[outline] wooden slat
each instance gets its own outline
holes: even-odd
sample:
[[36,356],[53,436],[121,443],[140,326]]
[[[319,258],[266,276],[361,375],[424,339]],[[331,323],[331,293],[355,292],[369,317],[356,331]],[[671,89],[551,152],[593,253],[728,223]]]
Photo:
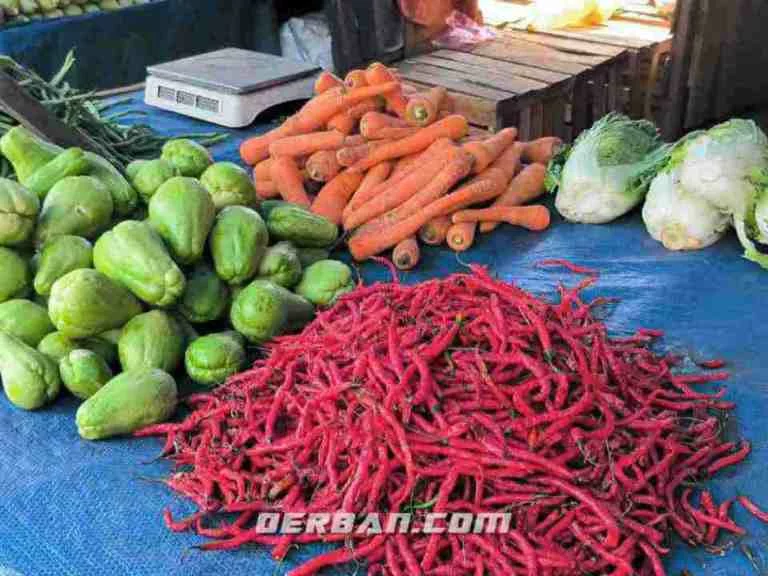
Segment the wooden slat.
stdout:
[[590,122],[589,113],[588,88],[586,79],[577,79],[574,85],[572,99],[572,135],[575,139],[580,132],[587,128]]
[[699,126],[704,123],[711,117],[710,112],[715,95],[713,88],[719,68],[722,45],[723,26],[728,6],[716,0],[701,0],[701,6],[697,17],[700,24],[697,30],[693,45],[688,83],[689,95],[684,127],[685,130]]
[[[641,49],[651,46],[655,43],[667,40],[672,36],[669,27],[662,27],[624,20],[612,19],[603,25],[597,26],[569,27],[571,28],[540,31],[536,31],[535,34],[565,39],[580,40],[587,40],[614,47]],[[526,32],[520,24],[513,24],[508,27],[522,32]]]
[[591,84],[592,98],[592,105],[593,109],[592,116],[593,121],[603,117],[607,111],[606,84],[607,77],[604,71],[593,76],[593,80]]
[[530,138],[533,139],[538,138],[544,135],[544,113],[543,104],[540,100],[531,105],[530,109],[531,113],[531,129]]
[[578,59],[569,54],[561,53],[551,49],[535,50],[522,50],[503,42],[497,41],[490,41],[466,49],[467,52],[503,61],[569,74],[577,74],[589,70],[590,66],[579,62]]
[[522,141],[528,141],[532,139],[532,127],[531,108],[526,106],[519,111],[519,122],[518,129],[519,139]]
[[428,65],[455,72],[458,76],[470,80],[475,79],[486,85],[518,94],[540,91],[547,88],[549,84],[538,81],[502,73],[489,67],[478,66],[434,57],[430,55],[424,55],[417,58],[406,60],[405,63]]
[[573,53],[541,44],[538,44],[502,35],[489,43],[504,45],[510,53],[507,58],[512,61],[517,61],[516,55],[521,54],[525,54],[531,56],[538,56],[542,67],[550,69],[552,63],[559,62],[579,64],[586,68],[589,68],[600,64],[611,58],[609,56]]
[[513,92],[491,87],[475,81],[471,81],[454,74],[450,71],[436,67],[422,64],[413,64],[406,61],[398,65],[399,74],[405,79],[433,86],[443,86],[449,90],[497,101],[501,101],[511,98],[515,95]]
[[439,50],[428,54],[433,58],[437,58],[489,68],[495,70],[500,73],[515,75],[519,77],[536,80],[550,84],[559,82],[570,78],[570,74],[556,71],[547,70],[536,67],[517,64],[513,62],[507,62],[473,53],[451,50]]
[[698,0],[678,0],[675,20],[677,24],[671,57],[672,65],[670,89],[670,104],[667,110],[664,126],[664,133],[665,139],[670,140],[676,139],[681,133],[684,119],[683,114],[687,96],[687,72],[689,68],[691,49],[695,29],[694,16],[697,12],[699,5]]
[[608,72],[607,87],[607,104],[609,111],[621,111],[620,99],[619,97],[621,88],[620,77],[620,71],[618,66],[612,66]]
[[517,39],[521,41],[550,47],[565,52],[578,55],[601,56],[605,56],[610,57],[615,56],[623,52],[626,47],[620,46],[613,46],[586,39],[583,37],[571,37],[565,38],[552,34],[533,32],[529,32],[511,29],[506,29],[501,32],[502,37]]

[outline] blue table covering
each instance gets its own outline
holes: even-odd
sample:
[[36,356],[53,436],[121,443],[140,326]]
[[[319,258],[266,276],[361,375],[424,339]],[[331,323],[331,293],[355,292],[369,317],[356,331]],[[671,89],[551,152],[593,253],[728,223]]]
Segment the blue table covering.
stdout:
[[[708,250],[686,254],[669,253],[647,235],[637,212],[607,226],[571,225],[556,217],[550,230],[540,235],[503,227],[492,235],[481,237],[474,248],[459,258],[447,250],[427,248],[419,270],[402,276],[407,283],[464,270],[469,262],[484,264],[500,277],[535,292],[551,295],[557,280],[574,281],[565,271],[536,268],[535,263],[546,258],[565,258],[601,271],[601,280],[592,293],[621,298],[607,322],[615,332],[626,332],[642,326],[666,330],[665,346],[701,358],[727,358],[732,375],[726,397],[738,403],[730,433],[750,439],[755,449],[746,463],[719,476],[710,484],[718,501],[744,492],[768,510],[768,423],[765,418],[768,396],[768,356],[761,348],[768,343],[768,273],[742,259],[737,241],[730,236]],[[153,461],[161,447],[157,439],[121,439],[95,443],[80,440],[73,422],[77,401],[65,395],[48,408],[32,413],[17,410],[0,397],[0,576],[95,575],[280,575],[318,551],[318,547],[294,551],[282,566],[272,562],[266,549],[255,548],[233,552],[203,553],[192,547],[203,540],[192,534],[172,534],[164,527],[160,512],[168,506],[179,515],[192,509],[162,485],[143,481],[139,477],[162,478],[170,469],[165,461]],[[750,534],[718,557],[677,542],[670,558],[664,561],[671,575],[679,576],[685,568],[694,576],[748,576],[768,573],[768,529],[736,505],[734,517]],[[157,129],[170,134],[204,128],[202,123],[154,110],[149,117]],[[263,125],[247,131],[233,131],[230,139],[213,150],[218,160],[237,160],[237,145],[244,136],[266,129]],[[366,282],[388,276],[379,266],[367,265],[361,269]],[[352,575],[356,567],[347,567],[335,573]]]

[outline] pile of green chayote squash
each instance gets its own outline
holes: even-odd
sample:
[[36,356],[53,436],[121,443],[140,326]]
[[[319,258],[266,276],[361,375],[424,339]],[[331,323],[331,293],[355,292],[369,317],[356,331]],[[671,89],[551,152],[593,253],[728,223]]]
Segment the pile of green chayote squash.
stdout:
[[110,12],[133,6],[147,4],[151,0],[0,0],[0,25],[20,25],[43,19],[53,19],[102,12]]
[[18,181],[0,179],[0,376],[7,397],[14,405],[33,411],[56,398],[62,385],[83,401],[76,415],[78,429],[83,438],[96,439],[127,433],[168,418],[177,406],[176,379],[185,375],[204,386],[216,386],[244,367],[248,357],[246,343],[257,345],[287,331],[298,329],[313,317],[315,305],[327,305],[354,286],[350,268],[326,257],[339,232],[334,224],[295,205],[274,201],[258,203],[252,182],[243,168],[228,162],[213,163],[207,149],[190,140],[169,140],[159,159],[134,161],[124,175],[98,155],[75,148],[64,150],[41,141],[19,126],[0,138],[0,152],[12,163]]

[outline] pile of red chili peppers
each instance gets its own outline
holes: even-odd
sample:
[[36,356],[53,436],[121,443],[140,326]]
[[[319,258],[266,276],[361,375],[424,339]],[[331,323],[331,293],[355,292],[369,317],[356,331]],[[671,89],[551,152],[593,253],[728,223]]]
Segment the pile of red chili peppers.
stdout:
[[[408,575],[659,575],[672,531],[693,545],[714,546],[721,532],[744,533],[729,517],[730,500],[719,503],[697,483],[746,458],[751,446],[722,440],[721,417],[734,405],[721,399],[725,390],[710,394],[695,390],[695,385],[727,379],[720,361],[702,363],[705,373],[679,374],[680,358],[651,351],[651,344],[661,333],[644,329],[627,338],[608,337],[606,326],[592,313],[604,300],[584,302],[580,292],[596,279],[590,275],[576,288],[559,287],[559,301],[551,303],[489,276],[482,268],[410,286],[392,282],[360,287],[317,317],[301,334],[279,338],[269,345],[266,357],[213,393],[189,397],[191,412],[182,422],[151,427],[140,435],[166,435],[165,452],[178,467],[166,484],[198,505],[199,513],[178,522],[166,511],[166,522],[172,530],[192,530],[212,539],[203,549],[231,549],[254,543],[271,545],[274,558],[283,558],[295,543],[347,540],[345,546],[317,557],[290,573],[295,576],[313,574],[325,567],[352,561],[368,561],[369,574]],[[409,512],[512,512],[513,528],[509,534],[339,536],[260,534],[252,527],[256,514],[263,511],[304,512]]]

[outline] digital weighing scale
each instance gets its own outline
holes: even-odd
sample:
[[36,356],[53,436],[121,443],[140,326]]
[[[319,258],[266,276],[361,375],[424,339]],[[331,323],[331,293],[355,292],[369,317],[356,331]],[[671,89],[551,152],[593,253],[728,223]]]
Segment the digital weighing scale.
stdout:
[[234,48],[220,50],[148,67],[145,91],[145,102],[150,105],[227,127],[238,128],[251,124],[261,112],[275,105],[295,100],[306,99],[312,96],[314,81],[320,70],[317,66],[272,55]]

